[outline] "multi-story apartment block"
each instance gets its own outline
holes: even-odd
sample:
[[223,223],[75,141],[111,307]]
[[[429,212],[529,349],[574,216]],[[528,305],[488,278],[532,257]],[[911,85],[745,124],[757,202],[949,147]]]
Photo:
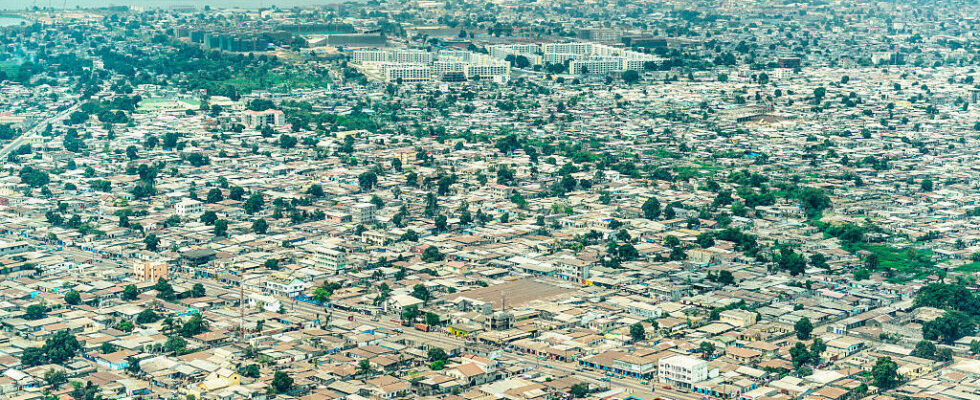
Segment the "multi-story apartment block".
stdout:
[[706,361],[696,358],[684,355],[676,355],[661,359],[659,363],[658,375],[661,382],[669,384],[680,389],[688,389],[693,385],[708,379],[708,366]]
[[270,109],[262,111],[246,110],[242,112],[242,121],[244,125],[251,128],[255,128],[263,126],[271,126],[275,127],[285,125],[285,119],[283,111]]
[[168,274],[168,263],[157,261],[149,261],[139,260],[133,263],[133,271],[135,278],[141,281],[156,281],[160,278],[165,278]]
[[324,246],[319,246],[314,253],[314,263],[318,268],[338,273],[346,268],[346,253]]
[[430,66],[418,64],[383,64],[381,68],[382,73],[386,82],[414,82],[427,81],[431,79],[432,69]]
[[175,213],[181,217],[196,215],[203,213],[203,204],[199,201],[190,198],[186,198],[175,204]]

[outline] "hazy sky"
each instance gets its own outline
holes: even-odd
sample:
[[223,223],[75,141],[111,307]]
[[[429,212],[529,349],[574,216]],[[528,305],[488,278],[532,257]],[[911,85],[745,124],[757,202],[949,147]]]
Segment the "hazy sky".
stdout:
[[0,0],[0,9],[19,10],[34,6],[43,7],[63,8],[119,6],[123,5],[135,7],[160,8],[167,8],[175,6],[194,6],[202,9],[206,4],[212,7],[229,8],[235,7],[248,8],[255,8],[275,6],[283,8],[287,7],[320,5],[337,3],[343,0]]

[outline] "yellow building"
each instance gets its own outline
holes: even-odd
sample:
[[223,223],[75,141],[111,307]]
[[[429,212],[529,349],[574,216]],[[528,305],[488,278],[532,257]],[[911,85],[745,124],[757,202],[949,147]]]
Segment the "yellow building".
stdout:
[[138,260],[134,262],[133,269],[134,276],[141,281],[156,281],[160,278],[165,278],[168,274],[168,264],[164,262],[154,261],[148,261]]
[[406,149],[402,148],[404,149],[399,149],[395,151],[395,158],[399,159],[403,165],[415,164],[416,160],[416,154],[415,150],[411,149]]
[[[241,376],[236,372],[227,368],[222,368],[210,374],[203,382],[198,384],[196,390],[190,390],[191,394],[195,394],[195,397],[200,398],[202,394],[223,389],[232,386],[236,386],[241,384]],[[192,393],[196,391],[199,393]]]

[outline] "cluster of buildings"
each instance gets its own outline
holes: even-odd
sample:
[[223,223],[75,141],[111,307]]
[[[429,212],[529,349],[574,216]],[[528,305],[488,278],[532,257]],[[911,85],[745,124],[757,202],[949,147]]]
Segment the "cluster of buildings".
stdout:
[[567,65],[569,74],[598,74],[602,75],[627,71],[642,71],[663,62],[664,58],[651,54],[631,50],[618,46],[592,42],[568,42],[566,43],[514,44],[491,45],[487,47],[491,56],[500,59],[507,59],[507,57],[525,57],[531,65],[560,64]]
[[[0,398],[22,400],[78,397],[69,381],[90,382],[104,399],[497,399],[829,400],[919,398],[974,400],[980,389],[980,335],[973,320],[952,340],[934,340],[923,332],[948,311],[915,303],[923,286],[950,281],[975,294],[980,265],[980,177],[975,49],[940,25],[977,24],[964,5],[964,19],[917,15],[901,4],[785,5],[697,2],[676,9],[645,4],[560,1],[547,8],[520,3],[478,2],[478,8],[433,1],[345,4],[313,9],[214,10],[200,13],[38,14],[43,25],[0,35],[1,42],[46,43],[40,69],[31,76],[0,81],[0,121],[15,136],[0,142]],[[131,72],[100,56],[106,43],[127,57],[145,57],[174,43],[117,34],[131,24],[218,52],[282,56],[282,81],[311,69],[325,69],[332,85],[243,90],[233,99],[208,90],[243,84],[230,78],[197,88],[187,73],[138,64]],[[75,111],[135,98],[136,107],[77,117]],[[258,43],[243,27],[288,35]],[[45,59],[66,54],[79,56],[78,69]],[[67,353],[50,352],[68,334],[78,342]],[[877,378],[892,361],[893,382]],[[636,82],[623,82],[624,71],[637,71]],[[128,121],[110,122],[117,111]]]
[[441,50],[434,52],[418,49],[358,49],[351,52],[351,61],[361,66],[372,73],[376,73],[386,82],[422,82],[431,81],[458,82],[470,80],[484,80],[505,84],[510,78],[510,64],[483,54],[460,50]]

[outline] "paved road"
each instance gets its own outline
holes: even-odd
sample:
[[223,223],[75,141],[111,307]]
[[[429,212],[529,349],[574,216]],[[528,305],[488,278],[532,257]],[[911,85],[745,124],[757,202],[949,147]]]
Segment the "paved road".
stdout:
[[17,149],[31,139],[40,136],[40,134],[46,127],[50,123],[67,118],[69,115],[80,107],[80,102],[55,115],[37,123],[31,128],[9,143],[0,150],[0,160],[7,156],[7,154]]

